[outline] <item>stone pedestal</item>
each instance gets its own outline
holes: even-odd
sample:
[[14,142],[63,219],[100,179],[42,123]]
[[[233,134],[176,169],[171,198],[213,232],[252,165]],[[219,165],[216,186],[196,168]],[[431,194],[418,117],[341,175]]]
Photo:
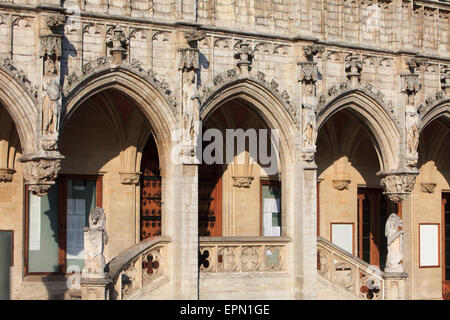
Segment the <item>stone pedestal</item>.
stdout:
[[90,278],[81,278],[81,294],[82,300],[109,300],[109,285],[113,282],[106,273],[105,278],[92,279]]
[[386,300],[402,300],[406,299],[406,294],[405,290],[406,286],[406,280],[409,275],[405,272],[384,272],[385,289],[384,298]]

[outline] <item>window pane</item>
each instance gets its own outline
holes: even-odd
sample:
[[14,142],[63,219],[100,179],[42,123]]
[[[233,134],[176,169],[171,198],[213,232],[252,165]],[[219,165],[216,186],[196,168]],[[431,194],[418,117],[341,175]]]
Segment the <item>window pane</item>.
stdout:
[[95,208],[96,198],[96,182],[91,180],[67,180],[67,196],[66,200],[67,204],[67,241],[66,245],[67,257],[67,272],[82,270],[84,266],[84,227],[88,226],[89,213]]
[[281,186],[277,185],[262,185],[262,197],[261,201],[262,211],[262,222],[263,226],[262,231],[263,236],[281,236]]
[[56,183],[49,191],[48,195],[40,197],[36,196],[29,192],[28,226],[29,230],[28,239],[28,272],[58,272],[58,186]]

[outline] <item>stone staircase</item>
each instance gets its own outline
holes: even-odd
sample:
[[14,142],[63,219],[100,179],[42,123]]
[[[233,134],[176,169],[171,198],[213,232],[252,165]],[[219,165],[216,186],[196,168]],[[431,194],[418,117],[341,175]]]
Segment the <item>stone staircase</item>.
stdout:
[[386,297],[386,286],[384,274],[377,266],[373,266],[356,257],[325,239],[318,236],[317,247],[317,268],[319,277],[318,290],[318,299],[331,299],[335,300],[346,299],[371,300],[384,300]]

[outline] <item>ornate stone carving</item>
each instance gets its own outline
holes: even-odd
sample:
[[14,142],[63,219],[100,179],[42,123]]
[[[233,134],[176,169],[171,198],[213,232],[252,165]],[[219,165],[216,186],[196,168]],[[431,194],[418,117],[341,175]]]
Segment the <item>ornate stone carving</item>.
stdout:
[[314,86],[313,82],[308,82],[304,84],[304,91],[302,99],[302,118],[303,138],[302,136],[303,143],[303,147],[314,147],[316,142],[317,137],[316,116],[316,109],[318,104],[318,100],[315,94]]
[[347,77],[348,77],[352,86],[354,87],[358,86],[359,83],[361,78],[361,73],[363,66],[363,62],[361,61],[359,56],[355,54],[352,54],[349,59],[345,67],[347,73]]
[[299,74],[298,81],[304,83],[309,82],[313,82],[313,83],[317,81],[317,62],[305,61],[307,62],[296,62],[298,63],[296,64],[300,66],[299,70]]
[[141,172],[119,172],[121,184],[131,184],[138,185],[140,181],[140,178]]
[[407,100],[405,108],[405,119],[406,141],[406,156],[405,158],[407,166],[414,167],[417,165],[417,157],[418,159],[417,149],[419,141],[420,124],[420,120],[417,108],[415,102],[415,97],[417,93],[421,88],[421,85],[418,78],[420,75],[411,73],[412,74],[405,74],[401,75],[402,79],[402,90],[406,95]]
[[179,57],[178,69],[184,71],[182,72],[186,72],[192,70],[198,70],[199,68],[199,50],[195,48],[180,48],[182,49],[178,49]]
[[416,178],[416,173],[401,173],[395,174],[388,175],[380,179],[380,183],[384,188],[384,193],[388,196],[391,201],[396,202],[401,202],[406,199],[406,198],[413,190]]
[[344,190],[348,190],[351,182],[351,180],[332,180],[332,186],[336,189],[340,191]]
[[10,75],[14,79],[15,79],[20,86],[26,91],[35,103],[37,103],[39,88],[38,86],[33,86],[31,82],[24,72],[23,70],[19,69],[14,66],[9,58],[5,58],[0,66],[0,68]]
[[446,97],[450,95],[450,68],[449,66],[445,66],[444,70],[441,76],[441,88],[445,93]]
[[28,185],[29,189],[34,195],[41,196],[46,195],[51,187],[55,182],[60,170],[61,161],[64,157],[57,152],[51,152],[42,154],[26,156],[25,155],[18,159],[23,163],[23,173],[26,185]]
[[196,48],[197,46],[198,41],[202,41],[206,36],[206,32],[202,30],[192,30],[194,31],[189,31],[185,32],[184,36],[188,43],[192,48]]
[[221,91],[220,90],[222,86],[231,84],[231,83],[248,79],[259,84],[271,92],[280,100],[291,115],[294,122],[296,122],[296,107],[291,103],[289,94],[286,90],[280,91],[278,82],[273,79],[269,82],[265,79],[265,73],[258,71],[253,71],[247,75],[240,74],[234,69],[230,69],[214,77],[212,84],[203,86],[199,88],[201,94],[200,98],[203,106],[212,96]]
[[254,177],[250,176],[234,176],[232,177],[233,181],[233,186],[239,188],[250,188],[251,183],[254,179]]
[[306,57],[309,61],[312,61],[314,57],[315,56],[324,52],[325,50],[325,46],[321,45],[318,45],[314,43],[315,44],[304,46],[303,49],[304,53]]
[[130,72],[143,78],[159,91],[165,98],[168,103],[175,109],[176,105],[176,98],[171,95],[172,92],[169,88],[169,86],[165,80],[158,79],[153,71],[143,69],[140,63],[133,59],[130,63],[125,63],[118,65],[113,64],[112,59],[102,56],[84,65],[81,70],[81,74],[74,72],[67,77],[64,87],[64,93],[66,97],[69,96],[71,91],[75,90],[76,87],[81,86],[91,78],[97,75],[110,72],[115,69],[118,70],[122,69]]
[[388,252],[386,260],[386,265],[385,272],[404,272],[404,268],[402,263],[403,257],[403,242],[404,232],[400,229],[402,226],[402,220],[397,214],[393,213],[389,217],[386,222],[385,231],[385,235],[387,239]]
[[331,103],[336,97],[344,95],[355,91],[359,91],[370,97],[383,107],[394,122],[399,126],[400,122],[397,116],[394,108],[391,101],[385,102],[383,93],[380,90],[375,88],[371,83],[365,82],[361,83],[358,87],[354,87],[350,86],[348,81],[344,81],[338,84],[334,84],[318,97],[318,101],[317,114],[319,115],[327,110]]
[[96,207],[90,212],[89,219],[89,227],[84,229],[84,243],[85,265],[82,271],[82,278],[105,278],[105,271],[106,261],[104,255],[103,256],[104,247],[108,242],[108,238],[106,230],[106,218],[104,210],[102,208]]
[[250,68],[254,54],[254,51],[250,48],[250,44],[246,42],[241,42],[238,46],[235,54],[235,58],[238,59],[237,66],[240,71],[242,75],[247,75],[250,70]]
[[12,181],[12,177],[16,170],[9,168],[0,168],[0,182],[10,182]]
[[56,34],[47,34],[45,35],[41,35],[40,38],[40,57],[45,59],[43,60],[45,61],[51,59],[55,61],[61,57],[62,55],[62,35]]
[[199,132],[200,110],[200,96],[197,89],[196,78],[194,70],[189,71],[185,72],[185,78],[183,84],[183,96],[182,105],[183,109],[184,129],[186,133],[186,141],[195,142],[197,136]]
[[433,193],[437,184],[435,183],[421,183],[421,191],[424,193]]
[[56,32],[64,26],[67,20],[66,16],[62,14],[55,14],[57,15],[52,15],[47,17],[47,25],[52,32]]
[[129,40],[126,36],[122,26],[116,25],[110,32],[107,36],[107,40],[106,42],[107,46],[111,48],[110,52],[113,57],[114,64],[123,64],[124,55],[127,51],[128,46],[129,44]]
[[420,114],[421,118],[429,111],[435,106],[442,102],[442,101],[446,100],[447,96],[446,92],[442,90],[438,91],[432,95],[425,99],[425,103],[420,104],[418,108],[418,113]]

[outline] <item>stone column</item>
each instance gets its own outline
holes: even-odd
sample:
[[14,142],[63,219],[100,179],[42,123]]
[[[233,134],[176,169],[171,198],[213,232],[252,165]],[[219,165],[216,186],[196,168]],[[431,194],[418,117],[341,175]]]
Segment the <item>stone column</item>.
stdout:
[[385,285],[384,300],[402,300],[406,299],[405,291],[406,285],[406,280],[408,276],[407,272],[403,272],[387,273],[385,271],[384,276]]

